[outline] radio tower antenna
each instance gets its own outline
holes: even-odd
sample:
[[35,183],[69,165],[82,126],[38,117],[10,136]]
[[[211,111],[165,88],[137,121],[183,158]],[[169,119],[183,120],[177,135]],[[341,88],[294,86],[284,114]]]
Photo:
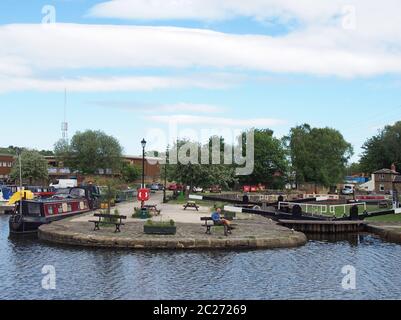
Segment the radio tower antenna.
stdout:
[[64,92],[64,121],[63,121],[61,126],[62,132],[62,139],[66,142],[68,142],[68,123],[66,118],[67,100],[67,89],[65,89]]

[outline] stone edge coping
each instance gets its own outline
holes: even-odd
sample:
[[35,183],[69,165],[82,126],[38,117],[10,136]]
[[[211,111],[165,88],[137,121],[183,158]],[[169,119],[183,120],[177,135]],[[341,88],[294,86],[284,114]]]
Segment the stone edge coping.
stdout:
[[396,227],[398,226],[394,226],[396,230],[392,230],[394,229],[389,227],[371,224],[370,225],[369,223],[365,225],[365,230],[368,232],[373,233],[378,235],[387,241],[397,243],[401,243],[401,224],[397,230]]
[[209,238],[201,239],[182,238],[172,239],[143,239],[123,238],[108,236],[87,235],[69,231],[58,230],[54,227],[40,226],[38,234],[39,239],[53,243],[78,246],[98,248],[143,249],[180,249],[184,250],[209,249],[229,249],[233,250],[240,249],[268,249],[293,248],[305,245],[307,242],[307,238],[305,234],[298,232],[294,232],[293,234],[276,237],[244,238],[237,238],[213,239]]

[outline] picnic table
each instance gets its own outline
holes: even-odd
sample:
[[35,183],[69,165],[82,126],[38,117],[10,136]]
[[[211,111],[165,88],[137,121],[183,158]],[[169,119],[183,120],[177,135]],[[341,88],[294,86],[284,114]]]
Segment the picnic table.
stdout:
[[144,205],[143,208],[146,208],[149,212],[153,212],[157,214],[155,215],[160,215],[161,212],[162,211],[157,208],[157,205]]
[[125,216],[109,214],[94,214],[94,217],[98,218],[98,220],[90,220],[89,222],[93,223],[95,224],[94,231],[98,231],[100,230],[100,226],[101,224],[110,225],[115,225],[116,228],[114,233],[121,232],[120,227],[124,225],[126,225],[121,221],[127,219],[127,217]]
[[199,209],[200,207],[196,204],[197,203],[193,201],[189,201],[183,206],[185,211],[188,208],[193,208],[197,210],[195,211],[199,211]]

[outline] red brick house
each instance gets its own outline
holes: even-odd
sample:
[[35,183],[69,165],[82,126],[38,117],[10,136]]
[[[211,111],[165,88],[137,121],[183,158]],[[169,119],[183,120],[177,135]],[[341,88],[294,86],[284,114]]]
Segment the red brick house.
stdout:
[[382,169],[375,172],[374,171],[375,191],[378,194],[391,194],[395,188],[400,192],[401,190],[401,176],[399,172],[398,173],[394,164],[393,164],[390,169]]
[[7,154],[0,154],[0,181],[7,181],[9,178],[13,164],[15,160],[15,158],[13,155]]

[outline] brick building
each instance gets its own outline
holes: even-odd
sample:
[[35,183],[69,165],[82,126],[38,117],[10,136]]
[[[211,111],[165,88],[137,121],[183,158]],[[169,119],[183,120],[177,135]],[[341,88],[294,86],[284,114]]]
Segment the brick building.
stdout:
[[[62,164],[58,162],[54,156],[46,156],[49,166],[49,179],[53,181],[59,179],[77,179],[81,183],[85,178],[73,172]],[[161,159],[147,157],[145,163],[145,182],[148,183],[156,182],[160,182],[161,175],[161,171],[160,166],[158,162]],[[137,166],[142,169],[142,157],[138,156],[124,156],[124,161]],[[109,170],[99,169],[98,175],[103,176],[112,176],[114,173]],[[141,179],[136,182],[140,183]]]
[[5,154],[0,154],[0,181],[7,181],[9,178],[13,164],[15,160],[14,156],[13,155]]
[[382,169],[374,172],[374,178],[375,192],[378,194],[391,194],[395,188],[396,189],[401,192],[401,176],[399,172],[398,173],[394,164],[393,164],[390,169]]

